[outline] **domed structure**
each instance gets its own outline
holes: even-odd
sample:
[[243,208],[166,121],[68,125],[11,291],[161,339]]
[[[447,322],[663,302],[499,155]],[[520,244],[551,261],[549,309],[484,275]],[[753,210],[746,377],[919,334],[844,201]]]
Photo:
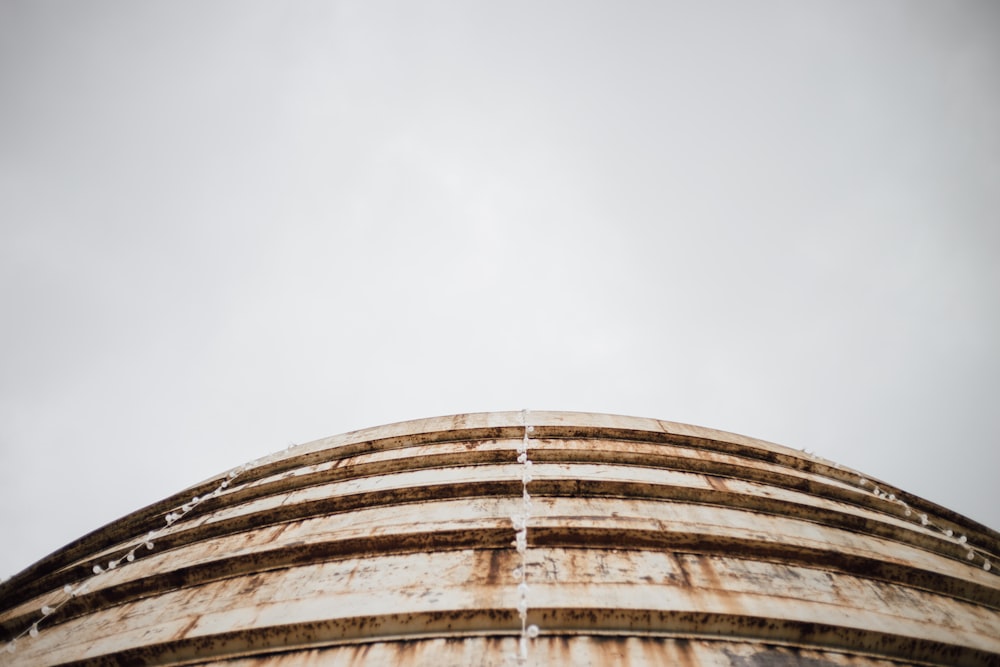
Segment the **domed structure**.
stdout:
[[814,456],[751,438],[659,420],[581,413],[527,412],[458,415],[376,427],[301,445],[233,470],[111,523],[41,560],[0,587],[0,638],[8,643],[0,663],[35,665],[167,664],[202,665],[638,665],[785,666],[1000,665],[1000,534],[939,506]]

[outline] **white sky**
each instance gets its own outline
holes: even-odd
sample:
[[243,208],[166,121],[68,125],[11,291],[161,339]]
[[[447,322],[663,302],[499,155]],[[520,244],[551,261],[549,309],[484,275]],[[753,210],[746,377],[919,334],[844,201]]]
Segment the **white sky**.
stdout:
[[62,2],[2,0],[0,12],[0,575],[9,575],[92,529],[209,476],[288,444],[403,419],[480,410],[561,409],[620,413],[701,424],[807,448],[999,528],[1000,353],[1000,4],[993,2],[480,2]]

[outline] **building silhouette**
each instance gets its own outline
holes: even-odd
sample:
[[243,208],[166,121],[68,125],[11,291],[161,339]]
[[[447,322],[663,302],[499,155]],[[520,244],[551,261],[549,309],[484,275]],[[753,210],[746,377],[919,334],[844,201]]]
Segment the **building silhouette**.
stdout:
[[258,460],[160,501],[82,537],[0,584],[0,664],[49,665],[155,664],[186,665],[631,665],[792,666],[1000,665],[1000,534],[954,512],[801,451],[729,433],[657,420],[596,414],[531,411],[458,415],[393,424],[322,439]]

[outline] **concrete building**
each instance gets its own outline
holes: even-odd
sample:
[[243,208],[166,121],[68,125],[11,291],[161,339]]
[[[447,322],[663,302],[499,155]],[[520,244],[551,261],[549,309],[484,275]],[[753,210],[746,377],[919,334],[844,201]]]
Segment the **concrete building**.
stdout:
[[733,434],[651,419],[592,414],[533,412],[459,415],[401,423],[348,433],[292,448],[206,481],[82,537],[0,585],[0,653],[0,664],[49,665],[115,664],[282,665],[706,665],[724,667],[787,666],[1000,665],[1000,535],[942,507],[800,451]]

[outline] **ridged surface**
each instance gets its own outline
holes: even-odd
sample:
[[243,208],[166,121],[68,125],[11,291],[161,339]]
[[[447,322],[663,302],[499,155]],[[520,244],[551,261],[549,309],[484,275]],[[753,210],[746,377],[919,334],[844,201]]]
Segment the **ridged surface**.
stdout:
[[[42,605],[60,606],[40,627],[37,638],[22,637],[15,653],[0,656],[13,664],[281,664],[508,665],[521,632],[511,517],[521,504],[522,484],[516,449],[524,434],[523,418],[534,427],[530,439],[532,515],[528,527],[527,569],[529,618],[542,632],[529,646],[529,664],[726,665],[1000,665],[1000,578],[966,559],[966,543],[995,558],[1000,534],[883,483],[881,489],[933,518],[938,529],[923,526],[897,502],[873,495],[853,472],[780,446],[727,433],[655,420],[583,413],[479,413],[415,421],[358,431],[297,447],[241,474],[233,484],[157,535],[154,549],[95,577],[92,564],[118,558],[164,526],[164,515],[219,486],[213,479],[115,522],[54,553],[0,587],[0,628],[12,637],[37,620]],[[89,591],[66,602],[62,588],[89,579]]]

